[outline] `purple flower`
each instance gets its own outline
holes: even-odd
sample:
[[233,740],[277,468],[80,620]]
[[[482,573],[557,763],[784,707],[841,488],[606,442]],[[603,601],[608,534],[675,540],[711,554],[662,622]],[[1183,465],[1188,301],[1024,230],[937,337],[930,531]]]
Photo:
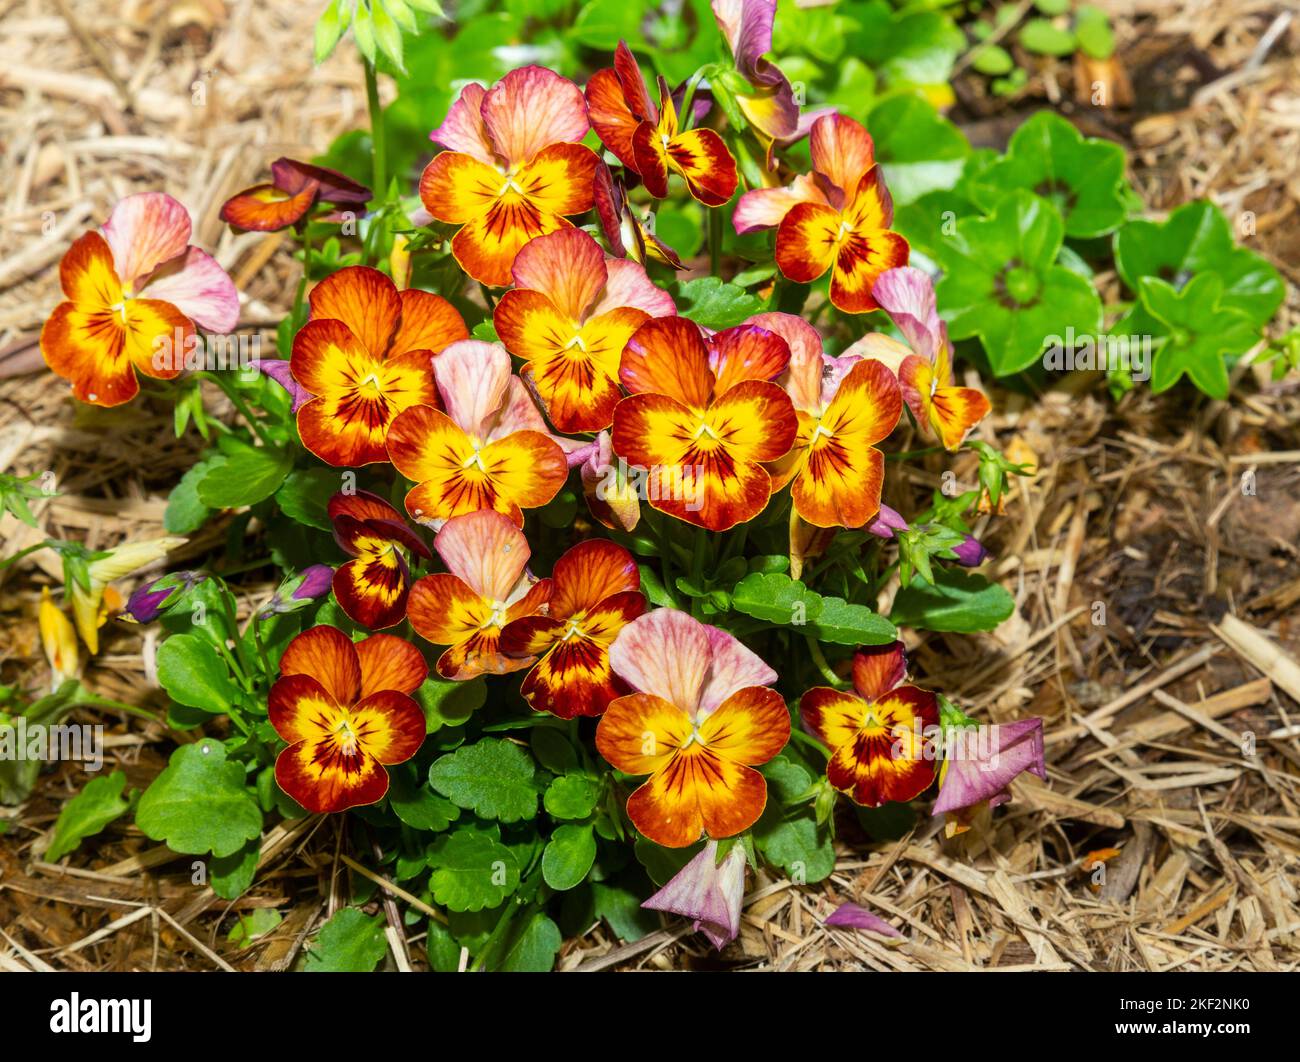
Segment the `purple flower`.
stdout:
[[977,567],[989,556],[989,552],[974,536],[967,534],[962,543],[952,548],[952,552],[960,565],[967,567]]
[[181,595],[203,580],[205,576],[202,572],[184,571],[169,573],[140,586],[130,595],[124,610],[125,614],[138,623],[150,623],[157,619]]
[[851,902],[845,902],[823,922],[827,926],[849,928],[873,931],[889,937],[901,938],[902,934],[892,925],[860,906]]
[[329,592],[335,570],[328,565],[318,564],[306,568],[302,572],[283,581],[272,597],[258,612],[263,619],[275,614],[291,613],[305,607],[313,600]]
[[897,511],[882,503],[879,511],[875,517],[865,525],[865,530],[872,534],[885,539],[893,539],[897,531],[905,531],[909,529],[908,523]]
[[661,889],[641,904],[643,908],[664,911],[694,920],[694,931],[703,932],[718,951],[738,935],[741,909],[743,900],[746,859],[743,847],[740,843],[733,844],[720,866],[717,862],[718,841],[709,841],[703,850]]
[[776,0],[712,0],[712,10],[731,51],[736,71],[747,85],[735,93],[737,104],[751,126],[769,142],[767,168],[774,169],[771,142],[789,143],[806,133],[811,125],[801,128],[799,107],[789,81],[776,65],[764,57],[771,49]]
[[291,412],[296,413],[301,406],[315,396],[300,385],[291,374],[289,361],[284,359],[260,359],[254,363],[257,369],[283,387],[291,395]]
[[949,729],[945,739],[945,754],[940,777],[940,790],[932,810],[934,815],[975,807],[985,802],[991,807],[996,807],[1010,799],[1009,785],[1020,773],[1029,772],[1046,781],[1044,753],[1043,722],[1038,716],[1011,723]]

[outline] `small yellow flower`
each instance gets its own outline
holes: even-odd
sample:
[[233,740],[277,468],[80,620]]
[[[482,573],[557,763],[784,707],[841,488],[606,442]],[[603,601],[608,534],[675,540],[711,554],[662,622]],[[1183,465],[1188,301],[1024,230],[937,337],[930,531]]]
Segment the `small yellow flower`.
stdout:
[[53,601],[47,588],[43,588],[38,620],[43,648],[52,672],[51,688],[56,691],[66,680],[80,676],[79,657],[76,635],[72,624],[62,610]]

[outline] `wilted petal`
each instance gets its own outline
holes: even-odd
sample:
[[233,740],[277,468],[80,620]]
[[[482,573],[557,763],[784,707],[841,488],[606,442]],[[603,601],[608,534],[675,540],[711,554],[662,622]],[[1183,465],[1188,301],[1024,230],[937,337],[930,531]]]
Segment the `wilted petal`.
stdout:
[[1009,799],[1008,787],[1014,778],[1027,771],[1046,781],[1044,753],[1043,722],[1041,718],[1033,717],[1007,724],[995,724],[950,732],[947,738],[940,791],[931,813],[937,815],[971,807],[986,801],[993,807]]
[[720,950],[738,935],[743,896],[746,860],[743,845],[735,843],[719,866],[717,860],[718,841],[710,840],[702,851],[657,892],[641,904],[643,908],[668,912],[694,921],[694,929],[705,934],[716,949]]
[[873,931],[889,937],[901,938],[902,934],[889,923],[856,904],[847,901],[839,907],[824,921],[824,925],[839,928],[849,928]]

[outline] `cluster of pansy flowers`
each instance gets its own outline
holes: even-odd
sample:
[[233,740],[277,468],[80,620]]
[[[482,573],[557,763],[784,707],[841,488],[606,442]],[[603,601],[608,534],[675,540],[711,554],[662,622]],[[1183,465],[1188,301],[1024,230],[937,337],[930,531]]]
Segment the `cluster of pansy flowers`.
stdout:
[[[449,681],[523,671],[521,692],[533,709],[564,718],[599,717],[595,744],[609,764],[641,782],[626,802],[629,819],[651,841],[674,848],[737,837],[756,823],[767,801],[762,766],[786,746],[792,721],[769,666],[732,635],[671,608],[648,608],[632,554],[608,539],[579,541],[540,580],[530,571],[524,512],[550,503],[577,467],[594,518],[625,531],[641,518],[636,490],[605,490],[614,461],[673,477],[681,489],[653,491],[646,501],[666,515],[717,533],[754,519],[788,486],[793,508],[791,540],[853,527],[889,538],[907,524],[882,502],[885,441],[908,406],[920,429],[952,452],[990,408],[985,396],[953,381],[951,350],[928,275],[912,267],[867,130],[837,113],[801,117],[785,77],[768,61],[773,3],[715,0],[715,12],[734,56],[732,97],[761,141],[770,178],[773,146],[808,135],[813,172],[742,193],[733,214],[737,233],[775,228],[776,264],[787,279],[807,284],[830,271],[829,300],[847,314],[886,310],[906,342],[871,333],[834,356],[804,318],[772,311],[714,332],[680,315],[643,263],[682,264],[628,204],[631,185],[662,199],[674,174],[706,208],[729,203],[740,186],[737,164],[721,134],[700,122],[710,109],[706,95],[648,83],[625,43],[583,89],[541,66],[517,69],[489,88],[468,84],[430,138],[440,147],[418,185],[427,214],[453,229],[449,250],[470,279],[505,292],[493,301],[494,343],[474,339],[448,299],[405,287],[367,265],[340,269],[315,286],[288,360],[261,366],[289,391],[302,445],[339,469],[387,463],[413,485],[403,498],[340,491],[327,505],[335,539],[348,561],[312,577],[369,636],[355,643],[336,627],[311,627],[289,644],[269,699],[270,724],[287,743],[275,770],[282,789],[312,812],[333,812],[383,799],[389,766],[411,758],[423,742],[426,721],[412,697],[429,672],[423,653],[387,630],[403,623],[440,650],[435,671]],[[189,245],[189,215],[167,195],[124,199],[101,230],[79,238],[60,267],[66,297],[41,334],[46,359],[84,401],[111,406],[132,398],[142,376],[170,378],[152,354],[159,336],[232,329],[239,314],[234,285],[210,256]],[[1041,723],[1005,735],[1014,771],[939,766],[921,736],[941,721],[937,695],[906,683],[902,644],[859,650],[852,663],[853,690],[810,689],[799,702],[803,726],[829,750],[828,783],[865,807],[916,798],[943,775],[937,808],[957,815],[1004,799],[1011,776],[1042,767]],[[279,159],[269,181],[227,201],[221,217],[238,228],[271,231],[365,203],[369,190],[323,167]],[[716,865],[714,844],[698,867],[710,896],[735,859]],[[581,142],[592,129],[618,164],[618,172]],[[573,221],[592,210],[608,249]]]

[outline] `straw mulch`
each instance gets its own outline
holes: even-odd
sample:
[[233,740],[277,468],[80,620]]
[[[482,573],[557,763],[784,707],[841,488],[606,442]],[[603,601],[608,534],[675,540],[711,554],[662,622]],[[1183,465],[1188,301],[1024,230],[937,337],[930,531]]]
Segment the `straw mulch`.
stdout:
[[[1300,770],[1300,388],[1246,368],[1229,403],[1204,403],[1184,389],[1157,400],[1140,391],[1115,405],[1094,378],[1072,378],[1040,397],[998,392],[983,437],[1034,456],[1039,469],[979,531],[996,556],[987,569],[1017,596],[1017,615],[989,636],[919,636],[911,656],[919,679],[997,722],[1037,713],[1047,720],[1049,782],[1017,781],[1013,801],[950,841],[927,819],[899,842],[871,843],[844,817],[836,873],[815,887],[753,877],[740,939],[716,957],[678,921],[635,944],[620,946],[602,924],[564,946],[561,968],[1277,970],[1299,966]],[[213,249],[249,297],[244,323],[272,327],[287,305],[299,270],[277,237],[233,236],[216,219],[220,203],[279,154],[308,155],[365,118],[359,75],[346,53],[312,70],[302,5],[287,0],[95,3],[0,0],[0,50],[20,60],[0,67],[0,214],[0,472],[54,472],[61,495],[35,506],[44,534],[101,547],[158,533],[167,491],[193,459],[193,443],[174,440],[168,411],[139,404],[114,413],[75,408],[32,345],[58,295],[55,267],[68,242],[131,190],[166,189],[192,208],[198,243]],[[1121,51],[1112,75],[1133,82],[1135,107],[1087,112],[1075,100],[1069,64],[1042,63],[1024,100],[997,115],[972,81],[958,84],[972,137],[1004,138],[1025,110],[1047,99],[1091,131],[1116,137],[1133,150],[1135,182],[1154,211],[1210,195],[1232,216],[1253,215],[1251,245],[1299,280],[1300,20],[1276,22],[1280,1],[1113,0]],[[0,811],[0,969],[285,969],[330,908],[347,901],[349,874],[367,855],[342,849],[335,823],[310,820],[271,832],[255,886],[233,906],[190,884],[190,866],[119,823],[56,868],[40,859],[61,804],[86,782],[80,768],[66,763],[46,773],[25,806]],[[41,553],[0,576],[0,678],[36,689],[48,681],[34,622],[40,588],[61,581],[54,558]],[[153,632],[111,623],[85,678],[102,695],[157,708]],[[136,719],[107,717],[110,760],[141,788],[160,770],[179,735]],[[232,913],[269,905],[287,916],[277,932],[244,952],[225,943]],[[867,906],[899,928],[902,939],[824,929],[821,921],[844,899]],[[890,500],[910,506],[939,484],[940,464],[890,484]],[[195,536],[170,562],[174,567],[224,549],[225,525]],[[423,966],[419,932],[400,932],[390,961],[401,969]],[[40,537],[6,518],[0,525],[4,555]],[[1300,299],[1293,290],[1275,330],[1300,324]],[[249,607],[272,587],[244,582]],[[958,461],[958,482],[973,485],[974,467]]]

